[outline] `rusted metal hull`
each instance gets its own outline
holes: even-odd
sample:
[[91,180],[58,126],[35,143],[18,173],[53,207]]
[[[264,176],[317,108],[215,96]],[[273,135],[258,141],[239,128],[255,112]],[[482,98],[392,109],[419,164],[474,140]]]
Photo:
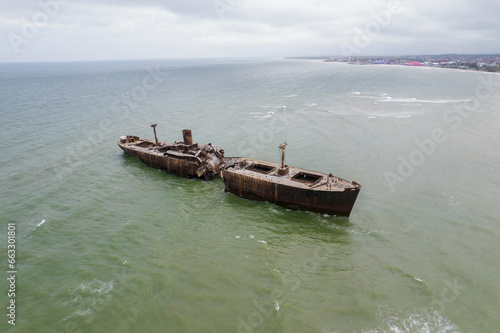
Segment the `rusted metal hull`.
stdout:
[[[256,172],[244,168],[238,168],[238,162],[233,158],[232,163],[236,168],[230,167],[221,171],[226,190],[240,197],[253,200],[265,201],[286,207],[290,209],[311,211],[325,214],[349,216],[359,193],[361,186],[355,182],[348,182],[342,179],[328,175],[297,168],[289,167],[289,173],[287,177],[279,175],[281,169],[279,165],[267,162],[248,159],[239,159],[245,160],[247,164],[255,163],[275,169],[266,169]],[[303,181],[295,177],[302,173],[311,176],[311,181]]]
[[217,148],[210,145],[204,145],[200,146],[192,143],[192,138],[189,132],[187,145],[185,142],[170,144],[162,142],[157,143],[153,141],[132,136],[121,137],[118,144],[123,151],[128,154],[137,157],[145,164],[152,167],[163,170],[169,173],[188,178],[197,178],[210,179],[219,174],[224,165],[223,150]]
[[121,148],[128,154],[139,158],[142,162],[151,167],[163,170],[169,173],[188,178],[198,177],[197,171],[201,166],[199,162],[191,161],[184,159],[180,159],[168,156],[163,156],[144,152],[132,149],[129,147],[120,145]]
[[361,188],[360,184],[336,177],[331,174],[326,174],[289,166],[284,162],[286,142],[277,147],[282,150],[282,161],[281,165],[274,163],[239,157],[224,158],[224,150],[210,145],[199,145],[193,142],[191,130],[183,130],[183,141],[171,144],[158,141],[156,134],[156,124],[151,124],[155,137],[154,141],[140,138],[135,136],[121,136],[117,143],[124,152],[138,158],[147,165],[180,176],[189,178],[194,177],[210,179],[220,173],[226,190],[238,196],[252,200],[265,201],[283,206],[290,209],[310,211],[327,214],[349,216]]

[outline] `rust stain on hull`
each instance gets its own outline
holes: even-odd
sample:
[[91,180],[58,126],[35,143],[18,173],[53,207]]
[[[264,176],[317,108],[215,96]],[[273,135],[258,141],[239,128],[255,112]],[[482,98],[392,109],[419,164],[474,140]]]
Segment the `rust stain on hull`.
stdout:
[[130,155],[138,157],[145,164],[152,167],[163,170],[169,173],[188,178],[197,177],[197,178],[210,179],[219,174],[224,166],[224,151],[210,144],[204,145],[200,145],[192,142],[191,130],[183,130],[184,141],[178,142],[172,144],[144,139],[134,136],[125,136],[120,138],[118,144],[123,151]]
[[224,158],[224,150],[210,145],[199,145],[193,142],[191,130],[182,130],[183,141],[171,144],[158,141],[156,134],[156,124],[151,124],[155,137],[154,141],[140,138],[135,136],[124,136],[119,139],[118,144],[126,153],[137,157],[147,165],[180,176],[188,178],[196,177],[206,179],[211,179],[220,173],[225,185],[225,190],[243,198],[260,201],[264,201],[283,206],[290,209],[311,211],[326,214],[349,216],[359,193],[361,185],[332,175],[289,166],[284,163],[286,142],[278,147],[281,151],[282,160],[280,164],[240,157]]
[[226,190],[240,197],[253,200],[264,201],[283,206],[290,209],[310,211],[327,214],[349,216],[362,186],[355,182],[349,182],[340,178],[299,168],[287,167],[289,171],[287,176],[280,175],[280,165],[263,161],[241,158],[239,162],[232,161],[233,165],[221,171]]

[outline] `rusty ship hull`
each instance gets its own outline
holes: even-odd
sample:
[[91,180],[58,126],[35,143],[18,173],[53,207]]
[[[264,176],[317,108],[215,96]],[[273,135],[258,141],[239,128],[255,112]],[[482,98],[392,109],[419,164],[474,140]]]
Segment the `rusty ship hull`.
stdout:
[[299,168],[284,166],[269,162],[245,158],[228,158],[226,162],[226,167],[221,172],[226,191],[243,198],[260,201],[265,201],[295,210],[303,210],[333,215],[349,216],[362,186],[355,182],[351,182],[334,176]]
[[168,173],[188,178],[200,178],[208,180],[219,174],[224,166],[224,151],[209,144],[205,145],[200,145],[192,142],[191,132],[188,130],[183,130],[184,141],[172,143],[173,144],[140,138],[136,136],[122,136],[118,142],[119,147],[126,153],[139,158],[142,162],[151,167],[163,170]]

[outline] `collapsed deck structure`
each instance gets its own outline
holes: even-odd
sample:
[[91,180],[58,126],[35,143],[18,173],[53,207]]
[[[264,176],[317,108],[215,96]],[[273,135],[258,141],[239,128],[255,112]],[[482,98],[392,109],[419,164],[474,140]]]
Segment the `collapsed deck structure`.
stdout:
[[188,178],[196,177],[208,180],[219,174],[224,166],[224,150],[213,146],[210,142],[204,146],[193,142],[191,130],[183,130],[183,141],[170,143],[159,142],[156,135],[156,128],[157,124],[150,125],[154,129],[155,141],[140,138],[136,136],[124,136],[120,137],[118,144],[123,151],[130,155],[138,157],[145,164],[152,167],[163,170],[169,173]]

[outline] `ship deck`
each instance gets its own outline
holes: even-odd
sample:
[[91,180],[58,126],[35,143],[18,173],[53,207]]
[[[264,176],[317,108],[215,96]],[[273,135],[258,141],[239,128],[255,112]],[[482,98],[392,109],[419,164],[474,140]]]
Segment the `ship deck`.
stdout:
[[118,144],[121,147],[125,149],[129,149],[137,151],[141,151],[151,155],[163,156],[167,155],[172,157],[187,158],[195,158],[194,154],[187,153],[177,150],[171,149],[177,145],[183,145],[178,143],[174,144],[170,144],[162,142],[159,142],[157,147],[154,141],[146,139],[139,139],[139,138],[132,142],[126,142],[124,143],[119,141]]
[[288,174],[279,176],[278,172],[282,165],[265,161],[243,158],[234,158],[228,164],[232,166],[225,168],[229,171],[246,176],[292,187],[316,191],[333,191],[342,192],[346,189],[353,189],[359,187],[359,184],[345,180],[341,178],[323,173],[308,170],[296,167],[288,166]]

